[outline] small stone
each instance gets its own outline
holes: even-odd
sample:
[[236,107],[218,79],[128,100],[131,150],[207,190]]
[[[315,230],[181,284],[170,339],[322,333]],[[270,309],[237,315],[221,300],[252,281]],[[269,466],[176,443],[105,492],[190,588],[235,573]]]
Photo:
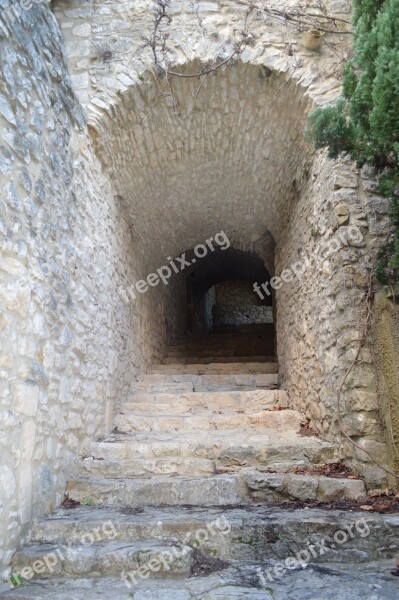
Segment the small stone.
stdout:
[[0,114],[11,124],[15,126],[17,125],[16,119],[13,111],[6,97],[2,95],[0,95]]
[[12,498],[16,489],[16,481],[13,473],[10,468],[6,465],[0,465],[0,488],[4,496],[8,499]]
[[11,393],[16,411],[28,417],[35,417],[37,412],[39,393],[39,387],[34,384],[12,382],[10,385]]

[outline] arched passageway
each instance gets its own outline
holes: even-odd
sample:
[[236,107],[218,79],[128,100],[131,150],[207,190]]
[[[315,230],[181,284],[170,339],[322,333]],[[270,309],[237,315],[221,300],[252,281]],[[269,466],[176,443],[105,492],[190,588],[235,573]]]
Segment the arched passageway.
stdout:
[[[0,448],[15,473],[3,469],[2,512],[0,555],[8,563],[18,539],[34,517],[58,504],[77,458],[92,452],[92,443],[118,425],[128,430],[151,429],[146,448],[149,454],[165,432],[176,450],[176,420],[157,414],[126,417],[127,401],[134,389],[156,393],[179,389],[205,392],[206,419],[194,418],[195,429],[202,431],[211,455],[196,473],[214,473],[212,437],[220,438],[220,428],[241,426],[243,448],[248,446],[248,429],[284,429],[287,421],[296,432],[303,417],[326,439],[338,440],[336,391],[358,351],[359,324],[365,317],[370,265],[387,234],[388,208],[376,194],[374,180],[346,160],[334,161],[313,152],[303,136],[309,107],[331,102],[340,90],[334,72],[341,60],[328,42],[318,54],[301,49],[297,32],[287,41],[286,22],[276,26],[258,20],[253,45],[247,47],[240,62],[203,80],[176,80],[174,88],[182,112],[176,117],[170,109],[166,81],[155,75],[152,52],[138,52],[143,35],[151,35],[154,16],[152,2],[87,2],[68,0],[53,3],[62,26],[59,30],[47,3],[34,2],[30,10],[1,11],[5,71],[1,120],[4,141],[1,177],[5,193],[3,274],[6,292],[1,300],[6,348],[2,367],[9,380],[5,387],[5,429]],[[171,361],[156,367],[170,343],[187,333],[187,269],[173,271],[171,263],[189,249],[203,243],[223,231],[235,251],[258,256],[274,283],[274,321],[277,326],[278,362],[235,363],[225,380],[225,365],[198,364],[195,369],[186,363],[170,374]],[[384,452],[384,434],[378,416],[379,396],[369,348],[363,348],[362,364],[356,364],[342,389],[342,408],[346,431],[373,453]],[[214,12],[215,2],[205,2],[215,43],[198,32],[198,13],[187,3],[175,2],[176,68],[191,70],[198,67],[186,57],[210,63],[218,54],[219,35],[234,40],[239,8],[220,3],[223,17]],[[263,405],[255,392],[250,410],[245,396],[232,421],[214,413],[218,400],[231,406],[218,392],[266,386],[273,408],[278,396],[287,414],[254,415]],[[225,293],[228,285],[243,285],[243,274],[225,268],[212,285],[222,287],[219,314],[229,307]],[[115,473],[160,473],[171,467],[162,460],[145,464],[117,464]],[[365,457],[343,449],[371,485],[384,479]],[[121,445],[97,446],[98,466],[108,468],[102,450],[112,459],[126,455],[126,435]],[[174,456],[173,473],[193,475],[192,463]],[[157,481],[150,496],[175,501],[167,486],[162,497]],[[168,415],[175,414],[175,395],[168,406]],[[185,417],[180,415],[181,432],[185,438]],[[256,455],[268,444],[258,440]],[[230,437],[226,434],[226,451],[231,455]],[[209,502],[209,488],[200,488]],[[232,458],[241,462],[241,451]]]
[[[368,280],[369,252],[366,224],[371,212],[364,205],[359,176],[352,164],[346,161],[334,162],[308,144],[304,135],[309,111],[320,98],[308,95],[306,87],[288,74],[256,64],[237,62],[234,66],[204,80],[198,94],[198,82],[193,79],[175,79],[173,88],[182,112],[176,116],[164,95],[165,80],[149,72],[144,72],[137,83],[115,97],[115,102],[91,118],[91,133],[97,154],[114,189],[117,207],[129,226],[131,269],[143,292],[137,294],[130,315],[130,336],[143,368],[162,359],[168,347],[187,334],[187,274],[194,273],[190,264],[184,269],[174,269],[171,264],[199,245],[206,248],[210,239],[221,233],[234,251],[258,256],[270,278],[280,385],[289,392],[290,407],[300,410],[316,430],[333,440],[337,433],[335,383],[344,376],[356,345],[355,330],[362,316],[364,292]],[[369,364],[358,369],[344,391],[350,405],[352,396],[367,385],[372,391],[376,385]],[[358,437],[364,435],[363,416],[356,411],[348,420],[350,429]],[[154,283],[153,274],[164,267],[170,270],[170,278]],[[211,271],[204,267],[204,294],[211,277]],[[230,278],[227,269],[215,279],[214,285]],[[180,64],[182,71],[195,69],[196,64]],[[195,268],[207,258],[203,254]]]
[[[223,250],[217,249],[198,263],[194,258],[195,262],[188,270],[186,279],[187,323],[187,335],[247,332],[262,339],[260,354],[275,356],[275,335],[272,294],[257,294],[254,287],[260,283],[270,282],[270,276],[262,259],[253,252],[244,252],[230,247]],[[194,253],[192,250],[189,255],[192,262]],[[216,346],[218,337],[214,335],[213,339]],[[244,347],[243,352],[249,353]],[[251,342],[255,343],[255,336]]]
[[[313,151],[303,136],[309,102],[299,85],[264,67],[239,63],[217,76],[210,76],[203,83],[201,94],[196,94],[197,84],[192,80],[176,81],[175,90],[181,109],[181,116],[174,115],[158,89],[165,83],[150,76],[139,86],[133,87],[121,97],[93,135],[98,153],[111,177],[121,206],[130,224],[138,279],[146,279],[149,274],[183,254],[191,264],[190,249],[222,232],[228,242],[228,249],[209,252],[182,273],[174,273],[168,284],[151,289],[139,299],[141,324],[147,320],[149,332],[155,315],[157,331],[147,337],[153,346],[157,335],[166,343],[191,332],[213,328],[209,292],[215,285],[228,280],[243,280],[252,284],[268,282],[275,272],[275,247],[286,245],[285,234],[292,211],[306,185]],[[254,305],[271,305],[271,294],[262,298],[254,293]],[[165,324],[164,331],[160,331],[159,324]],[[274,338],[271,326],[269,337]]]

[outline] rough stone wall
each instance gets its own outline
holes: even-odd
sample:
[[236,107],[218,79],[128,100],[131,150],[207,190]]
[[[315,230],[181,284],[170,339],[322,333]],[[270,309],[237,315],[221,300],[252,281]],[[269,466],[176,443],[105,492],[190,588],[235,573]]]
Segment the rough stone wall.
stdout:
[[[90,122],[100,124],[104,115],[132,85],[141,84],[154,67],[151,48],[143,48],[143,40],[151,36],[156,15],[154,3],[150,0],[91,0],[87,3],[80,0],[53,0],[52,6],[61,27],[75,91],[86,108]],[[346,55],[348,44],[348,36],[328,36],[328,45],[324,44],[320,52],[309,51],[301,45],[301,35],[287,23],[266,20],[255,11],[246,26],[253,39],[241,57],[243,61],[265,66],[280,72],[285,72],[308,88],[312,96],[325,103],[340,92],[340,82],[337,78],[340,62]],[[222,48],[231,49],[233,42],[237,40],[246,23],[246,8],[230,0],[203,0],[193,3],[182,0],[172,0],[168,12],[174,21],[167,30],[173,61],[183,65],[192,61],[213,62]],[[325,4],[330,12],[345,19],[350,19],[351,3],[346,0],[327,0]],[[285,6],[300,4],[295,0],[287,0]],[[276,2],[276,7],[281,7],[281,3]]]
[[[373,324],[373,341],[375,345],[374,352],[381,374],[379,385],[383,422],[385,426],[385,438],[388,449],[390,463],[394,468],[395,473],[399,470],[399,344],[399,309],[397,301],[398,297],[398,290],[389,289],[380,291],[374,298],[374,308],[375,320]],[[398,489],[398,481],[390,476],[390,484],[394,489]]]
[[[255,12],[247,25],[254,41],[242,54],[239,64],[214,77],[206,78],[199,89],[197,80],[173,82],[181,115],[174,115],[163,77],[155,76],[151,49],[142,47],[143,36],[151,37],[155,14],[150,0],[92,2],[88,5],[60,0],[54,6],[64,34],[73,80],[92,127],[98,153],[124,203],[135,238],[150,266],[193,246],[223,228],[235,248],[254,251],[268,230],[276,243],[274,266],[269,255],[263,256],[269,272],[277,274],[291,264],[307,256],[306,277],[276,291],[279,362],[282,382],[290,393],[293,405],[305,411],[314,427],[328,437],[339,439],[336,420],[336,389],[356,352],[370,265],[387,227],[386,202],[375,195],[374,182],[364,173],[359,177],[350,164],[328,162],[322,154],[316,158],[303,136],[308,110],[333,101],[340,93],[340,67],[347,57],[348,36],[328,36],[318,53],[301,47],[301,35],[287,24],[266,21]],[[169,41],[174,63],[184,71],[212,62],[222,46],[227,49],[243,28],[244,10],[229,0],[199,2],[196,8],[175,0],[170,7]],[[375,379],[369,353],[364,349],[364,362],[356,367],[344,385],[342,405],[345,427],[362,444],[373,446],[382,440],[375,389]],[[322,255],[326,245],[353,225],[359,226],[363,240],[347,242],[326,259]],[[330,1],[326,7],[335,15],[350,18],[350,3]],[[361,461],[361,468],[372,484],[381,481],[382,474]],[[342,454],[351,457],[354,451],[345,444]]]
[[71,475],[75,459],[83,454],[90,440],[109,431],[117,405],[128,391],[132,378],[152,356],[160,356],[164,346],[159,320],[169,318],[169,333],[173,334],[173,311],[170,304],[141,297],[127,305],[118,290],[131,284],[140,274],[140,259],[132,251],[131,235],[123,208],[92,149],[86,130],[84,114],[73,93],[63,53],[63,45],[57,24],[48,7],[43,2],[26,11],[17,8],[0,14],[1,75],[0,84],[0,184],[3,191],[0,222],[1,249],[0,264],[0,326],[2,341],[0,364],[2,380],[0,406],[0,564],[8,564],[19,538],[34,517],[43,513],[62,500],[66,477]]
[[215,291],[213,286],[207,292],[200,294],[196,294],[194,290],[191,288],[187,290],[188,304],[188,314],[187,333],[191,335],[205,334],[212,332],[212,310],[215,299]]
[[264,306],[264,302],[254,292],[252,284],[248,282],[236,281],[226,281],[215,286],[215,300],[213,312],[213,323],[215,327],[226,325],[273,323],[272,306]]
[[[293,405],[307,415],[313,428],[329,439],[339,439],[337,419],[337,390],[357,353],[367,309],[366,299],[375,251],[384,239],[388,224],[388,200],[375,194],[375,183],[364,170],[362,174],[348,161],[331,161],[322,154],[313,166],[307,189],[295,207],[280,242],[276,244],[276,275],[295,264],[299,275],[276,291],[277,321],[277,340],[282,384],[288,390]],[[355,366],[345,381],[342,389],[341,406],[343,428],[358,443],[384,464],[386,460],[383,431],[380,420],[376,375],[369,346],[365,345]],[[385,472],[372,465],[365,454],[346,443],[343,447],[343,456],[354,457],[354,465],[368,480],[370,485],[379,484],[385,479]]]
[[[29,11],[16,10],[13,20],[2,12],[0,114],[1,123],[0,174],[5,197],[1,217],[2,252],[0,270],[2,280],[0,325],[5,342],[2,354],[1,447],[0,556],[6,565],[19,538],[32,519],[60,500],[65,480],[89,440],[105,432],[136,371],[163,352],[165,341],[181,333],[184,325],[184,281],[178,277],[126,303],[120,291],[168,261],[223,229],[236,249],[252,250],[267,229],[276,241],[276,264],[267,268],[276,274],[305,252],[311,263],[297,288],[287,285],[277,291],[277,322],[282,380],[295,406],[304,410],[318,430],[331,437],[338,435],[334,414],[337,383],[353,358],[363,311],[367,269],[386,227],[386,204],[374,194],[373,183],[364,172],[360,178],[347,163],[333,164],[321,156],[311,169],[314,153],[303,137],[307,113],[313,105],[331,102],[341,90],[337,68],[347,49],[344,36],[329,40],[317,54],[300,46],[300,34],[283,24],[268,23],[254,15],[250,28],[254,43],[244,51],[239,64],[205,81],[197,95],[199,81],[175,82],[182,115],[172,116],[163,79],[154,76],[150,49],[139,51],[143,36],[151,34],[154,17],[152,0],[56,0],[53,4],[63,37],[46,3],[35,3]],[[202,27],[192,3],[171,2],[174,22],[170,38],[177,62],[185,69],[214,60],[219,48],[242,29],[245,14],[229,0],[198,3]],[[345,427],[362,443],[383,448],[377,414],[374,376],[366,349],[363,364],[354,371],[344,392]],[[337,251],[325,262],[316,250],[348,224],[359,225],[364,240]],[[348,16],[348,2],[328,2],[331,11]],[[73,84],[84,111],[74,98],[63,53],[65,48]],[[362,465],[371,482],[379,477],[366,462]],[[90,124],[90,137],[86,134],[85,119]]]

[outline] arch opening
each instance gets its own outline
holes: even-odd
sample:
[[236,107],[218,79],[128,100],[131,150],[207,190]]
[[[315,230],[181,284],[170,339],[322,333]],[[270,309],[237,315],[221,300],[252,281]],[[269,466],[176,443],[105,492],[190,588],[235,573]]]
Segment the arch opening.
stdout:
[[[255,252],[244,252],[231,247],[223,251],[216,251],[198,264],[193,265],[186,277],[187,325],[187,336],[210,334],[244,332],[264,337],[264,348],[268,356],[275,356],[275,332],[273,314],[273,299],[272,294],[266,295],[262,298],[257,294],[253,285],[259,282],[266,283],[270,282],[270,276],[262,259]],[[269,257],[269,262],[273,262],[273,257]]]
[[[265,70],[262,66],[239,62],[222,73],[206,78],[198,95],[196,81],[177,79],[175,92],[179,99],[182,114],[175,116],[159,92],[163,82],[149,75],[122,95],[102,121],[94,137],[97,151],[113,183],[120,207],[129,223],[138,279],[146,279],[148,275],[187,251],[223,232],[230,244],[222,266],[214,252],[208,258],[214,261],[211,270],[206,256],[199,259],[196,267],[174,275],[174,279],[138,299],[140,323],[146,322],[150,330],[148,356],[160,355],[166,345],[189,333],[219,329],[234,325],[234,314],[228,323],[220,319],[221,305],[214,321],[211,296],[224,281],[238,280],[262,284],[276,273],[275,249],[286,245],[285,234],[294,208],[307,185],[309,169],[313,159],[313,150],[303,136],[310,102],[300,85],[280,73]],[[263,311],[266,321],[267,306],[273,306],[273,323],[278,315],[275,297],[258,298],[254,294],[253,315]],[[245,265],[242,256],[258,256],[259,265],[254,258]],[[243,321],[253,318],[237,307]],[[274,340],[274,331],[268,336]]]

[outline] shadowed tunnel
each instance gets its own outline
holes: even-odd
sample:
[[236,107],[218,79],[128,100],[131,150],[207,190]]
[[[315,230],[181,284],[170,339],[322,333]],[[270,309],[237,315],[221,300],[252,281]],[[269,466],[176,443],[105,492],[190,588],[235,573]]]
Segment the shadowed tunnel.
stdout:
[[262,259],[255,252],[245,252],[230,247],[223,250],[217,248],[208,254],[201,261],[197,262],[193,251],[186,253],[190,260],[195,262],[188,270],[186,277],[187,319],[187,334],[191,335],[207,333],[219,333],[245,331],[257,332],[265,338],[265,354],[274,355],[274,326],[272,310],[272,295],[265,295],[263,300],[254,291],[253,284],[266,282],[270,280],[270,276]]
[[[251,288],[255,282],[262,284],[274,276],[276,249],[285,244],[284,235],[292,210],[307,182],[307,170],[312,158],[312,150],[303,137],[309,102],[298,85],[263,67],[239,63],[221,75],[204,79],[201,94],[196,96],[196,81],[176,81],[175,92],[179,99],[181,114],[175,116],[159,91],[160,82],[155,78],[146,79],[123,94],[92,136],[98,153],[114,185],[120,208],[129,223],[132,239],[132,262],[138,279],[142,279],[185,252],[189,258],[197,245],[223,231],[229,241],[229,249],[210,252],[182,273],[175,273],[167,285],[159,285],[138,299],[138,310],[132,316],[134,330],[153,347],[165,347],[185,336],[226,330],[236,327],[262,326],[270,350],[275,348],[274,326],[277,320],[276,299],[271,296],[261,300]],[[153,323],[154,327],[152,340],[148,333]]]

